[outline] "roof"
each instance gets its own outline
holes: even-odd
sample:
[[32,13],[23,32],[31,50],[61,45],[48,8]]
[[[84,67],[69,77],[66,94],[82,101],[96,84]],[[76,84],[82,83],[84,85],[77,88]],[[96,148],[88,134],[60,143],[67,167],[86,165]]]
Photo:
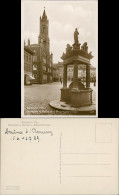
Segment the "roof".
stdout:
[[91,65],[90,68],[95,69],[96,69],[96,67]]
[[76,56],[80,56],[84,57],[88,59],[92,59],[93,57],[91,53],[92,52],[88,53],[80,49],[75,50],[77,49],[70,49],[68,52],[64,53],[63,54],[61,58],[62,60],[66,60],[71,58],[72,57]]
[[37,44],[30,44],[30,48],[32,46],[40,46]]
[[56,68],[63,67],[63,62],[59,62],[57,63],[53,63],[53,67],[58,67]]
[[25,50],[32,55],[34,54],[34,52],[26,46],[24,46],[24,50]]

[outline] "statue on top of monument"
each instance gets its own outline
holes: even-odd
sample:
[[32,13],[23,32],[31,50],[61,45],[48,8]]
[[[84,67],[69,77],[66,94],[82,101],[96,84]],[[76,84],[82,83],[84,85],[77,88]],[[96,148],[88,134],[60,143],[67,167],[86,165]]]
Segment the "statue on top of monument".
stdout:
[[67,44],[66,53],[67,53],[72,50],[72,46],[71,48],[70,44]]
[[76,27],[74,34],[74,42],[75,44],[79,43],[78,38],[79,33]]

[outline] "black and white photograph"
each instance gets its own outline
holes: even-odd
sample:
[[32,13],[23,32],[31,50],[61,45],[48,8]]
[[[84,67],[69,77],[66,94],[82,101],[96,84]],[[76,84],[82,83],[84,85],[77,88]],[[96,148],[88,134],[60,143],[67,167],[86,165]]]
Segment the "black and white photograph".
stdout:
[[58,116],[97,117],[98,115],[98,41],[98,1],[27,1],[23,0],[21,4],[21,63],[21,77],[22,81],[21,85],[22,93],[21,101],[22,105],[21,111],[23,117],[36,116],[36,117],[45,116]]

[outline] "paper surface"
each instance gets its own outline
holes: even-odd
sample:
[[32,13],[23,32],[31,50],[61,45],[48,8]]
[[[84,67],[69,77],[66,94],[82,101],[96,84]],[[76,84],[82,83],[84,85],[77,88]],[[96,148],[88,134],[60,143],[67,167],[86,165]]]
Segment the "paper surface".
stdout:
[[57,118],[41,119],[1,119],[1,194],[4,195],[10,194],[15,195],[20,194],[18,195],[53,194],[86,194],[97,194],[118,195],[118,126],[119,119],[88,119],[64,118],[66,119]]

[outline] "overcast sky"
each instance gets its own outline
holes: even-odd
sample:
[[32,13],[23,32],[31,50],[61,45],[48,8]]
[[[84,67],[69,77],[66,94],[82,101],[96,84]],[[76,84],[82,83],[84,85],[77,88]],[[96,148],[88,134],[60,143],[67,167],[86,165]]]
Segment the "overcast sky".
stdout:
[[66,46],[68,43],[72,45],[74,42],[74,32],[75,28],[78,28],[79,34],[79,41],[82,45],[84,42],[88,42],[89,52],[92,51],[92,55],[94,55],[94,57],[91,61],[92,66],[97,66],[97,55],[98,31],[98,15],[97,11],[98,9],[98,5],[97,1],[42,1],[35,1],[31,0],[33,1],[22,1],[23,8],[22,9],[22,20],[23,32],[24,38],[27,44],[28,37],[29,39],[30,37],[31,44],[38,43],[39,27],[39,19],[42,15],[45,7],[46,13],[49,20],[49,30],[50,46],[50,50],[53,54],[53,62],[57,63],[58,61],[62,61],[60,57],[61,57],[63,52],[65,52]]

